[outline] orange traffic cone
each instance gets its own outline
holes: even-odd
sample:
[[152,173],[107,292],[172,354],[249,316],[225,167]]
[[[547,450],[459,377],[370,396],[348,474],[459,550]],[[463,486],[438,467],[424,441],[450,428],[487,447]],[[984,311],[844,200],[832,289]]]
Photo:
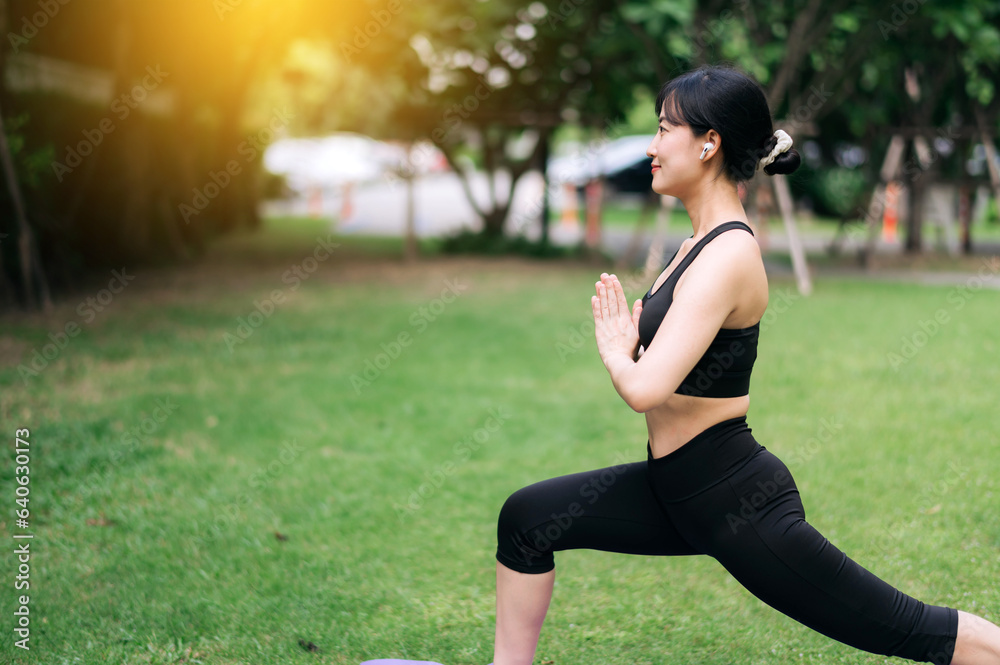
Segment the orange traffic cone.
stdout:
[[315,219],[320,217],[322,213],[323,195],[322,191],[320,187],[312,187],[310,190],[308,200],[308,209],[309,217]]
[[354,215],[353,199],[353,192],[354,182],[348,181],[343,186],[340,215],[340,222],[345,223]]
[[577,228],[579,225],[579,207],[577,197],[577,190],[574,184],[568,183],[564,183],[563,188],[563,198],[561,218],[561,225],[567,228]]
[[886,185],[885,196],[885,203],[882,224],[882,239],[887,242],[896,242],[897,238],[899,188],[896,182],[892,181]]
[[602,181],[598,179],[593,179],[586,186],[585,192],[586,204],[586,219],[585,242],[588,247],[597,247],[600,243],[603,194],[603,185]]

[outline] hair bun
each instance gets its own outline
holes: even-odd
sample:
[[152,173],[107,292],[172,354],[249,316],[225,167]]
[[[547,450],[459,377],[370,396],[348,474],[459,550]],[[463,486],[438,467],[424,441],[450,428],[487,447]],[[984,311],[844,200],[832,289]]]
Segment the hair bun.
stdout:
[[761,157],[768,155],[776,147],[778,138],[775,134],[771,134],[765,142],[760,151]]
[[763,168],[764,173],[771,176],[779,174],[791,174],[801,165],[801,159],[799,153],[793,148],[781,153],[779,153],[771,163]]

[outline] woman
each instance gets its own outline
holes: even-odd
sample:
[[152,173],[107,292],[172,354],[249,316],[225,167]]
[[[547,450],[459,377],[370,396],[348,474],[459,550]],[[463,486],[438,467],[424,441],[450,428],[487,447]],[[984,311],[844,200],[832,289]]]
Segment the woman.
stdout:
[[555,582],[553,552],[579,548],[648,555],[711,555],[760,600],[823,634],[866,651],[937,664],[1000,664],[1000,628],[983,619],[954,609],[924,604],[887,584],[844,555],[806,522],[799,494],[786,466],[754,440],[746,421],[750,374],[755,359],[760,321],[768,302],[768,286],[760,253],[736,190],[760,168],[769,175],[794,172],[800,161],[787,133],[775,131],[764,95],[755,81],[732,69],[708,66],[667,82],[655,102],[661,124],[646,153],[652,159],[653,191],[679,197],[692,220],[693,232],[632,312],[615,275],[602,274],[592,301],[598,351],[618,393],[632,409],[647,416],[647,461],[549,479],[519,490],[507,499],[498,518],[496,639],[493,665],[530,665]]

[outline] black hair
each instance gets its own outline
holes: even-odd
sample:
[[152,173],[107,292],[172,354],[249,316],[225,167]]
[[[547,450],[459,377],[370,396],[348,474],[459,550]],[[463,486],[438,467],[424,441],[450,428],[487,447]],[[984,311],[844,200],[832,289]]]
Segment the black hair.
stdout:
[[[758,83],[749,76],[733,68],[718,66],[704,66],[673,79],[664,84],[657,97],[655,112],[662,112],[668,122],[675,125],[688,125],[695,136],[703,136],[710,129],[716,130],[722,138],[722,168],[736,184],[753,177],[760,159],[770,153],[777,143],[766,98]],[[762,170],[769,175],[793,173],[798,167],[801,160],[797,150],[791,149],[777,155],[774,161]]]

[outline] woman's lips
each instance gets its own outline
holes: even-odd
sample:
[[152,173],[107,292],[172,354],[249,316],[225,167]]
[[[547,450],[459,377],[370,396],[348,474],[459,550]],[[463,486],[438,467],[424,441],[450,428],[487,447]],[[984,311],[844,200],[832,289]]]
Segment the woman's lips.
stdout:
[[651,168],[651,173],[654,173],[660,169],[660,166],[658,165],[653,165]]

